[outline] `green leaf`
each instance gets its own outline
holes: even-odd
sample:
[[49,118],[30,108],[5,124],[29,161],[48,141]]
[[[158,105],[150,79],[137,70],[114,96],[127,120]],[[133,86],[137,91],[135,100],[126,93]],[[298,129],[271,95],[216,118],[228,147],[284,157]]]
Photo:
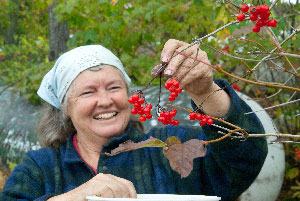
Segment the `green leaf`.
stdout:
[[195,0],[193,1],[196,6],[204,6],[203,0]]
[[299,174],[299,168],[292,168],[287,170],[285,176],[287,176],[285,177],[289,179],[293,179],[296,178]]

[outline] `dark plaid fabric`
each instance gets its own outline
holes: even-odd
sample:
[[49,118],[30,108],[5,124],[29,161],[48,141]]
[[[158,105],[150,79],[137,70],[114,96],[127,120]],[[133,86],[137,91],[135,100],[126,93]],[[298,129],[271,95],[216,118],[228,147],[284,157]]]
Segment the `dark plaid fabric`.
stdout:
[[[109,157],[103,154],[100,157],[97,169],[98,173],[112,174],[132,181],[138,193],[165,194],[195,194],[214,195],[222,197],[222,201],[234,201],[241,193],[247,189],[259,173],[267,154],[267,144],[265,138],[250,138],[244,141],[240,141],[236,139],[225,139],[220,142],[209,145],[207,155],[203,158],[194,159],[194,168],[192,172],[187,178],[183,178],[171,169],[168,161],[164,156],[161,148],[145,148],[134,151],[124,152],[115,156]],[[39,201],[46,200],[50,197],[67,192],[90,180],[95,174],[91,168],[83,161],[73,145],[71,135],[66,142],[61,145],[59,149],[43,148],[39,150],[28,152],[21,164],[16,167],[0,193],[0,201],[27,201],[32,200]],[[180,127],[168,126],[164,128],[154,128],[147,134],[133,128],[129,125],[126,131],[121,137],[111,139],[103,148],[102,153],[109,152],[123,142],[129,139],[137,143],[152,136],[164,140],[170,136],[178,136],[183,143],[191,138],[211,140],[219,137],[218,128],[211,126],[204,126],[203,129],[195,127]],[[252,110],[237,95],[229,85],[224,90],[231,96],[231,105],[230,110],[224,119],[243,128],[249,133],[264,133],[264,129],[255,114],[247,115],[242,114]],[[215,80],[221,88],[229,84],[222,80]],[[214,123],[224,126],[222,123]],[[193,101],[191,106],[195,107]]]

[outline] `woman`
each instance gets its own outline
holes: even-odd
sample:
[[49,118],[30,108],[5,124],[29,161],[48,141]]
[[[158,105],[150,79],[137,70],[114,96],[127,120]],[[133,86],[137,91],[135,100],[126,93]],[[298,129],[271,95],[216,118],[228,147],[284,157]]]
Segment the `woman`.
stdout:
[[[22,163],[16,167],[0,194],[0,200],[47,200],[51,201],[60,200],[85,200],[85,196],[94,195],[105,197],[126,197],[135,198],[138,193],[198,194],[215,195],[222,197],[223,201],[235,200],[243,191],[247,189],[258,174],[268,153],[265,138],[248,139],[244,141],[226,139],[220,142],[209,145],[208,154],[203,158],[194,159],[194,168],[192,172],[187,178],[183,178],[171,169],[160,148],[147,148],[126,152],[110,157],[102,153],[109,152],[123,142],[130,140],[137,142],[147,139],[151,136],[164,140],[170,136],[178,136],[183,142],[192,139],[214,139],[220,136],[216,127],[205,125],[203,129],[192,127],[168,126],[164,128],[153,128],[146,136],[141,130],[137,129],[130,115],[130,106],[128,102],[128,95],[130,80],[118,58],[108,50],[99,45],[93,45],[76,48],[62,55],[44,78],[38,91],[38,95],[49,104],[39,125],[39,136],[42,144],[46,147],[37,151],[30,151],[25,157]],[[249,115],[242,114],[251,110],[236,94],[230,85],[222,90],[217,90],[229,84],[222,80],[213,81],[211,68],[205,64],[197,62],[182,55],[172,56],[177,52],[184,50],[184,54],[197,58],[209,63],[206,53],[196,47],[186,48],[189,44],[171,39],[165,45],[161,55],[161,61],[168,64],[163,75],[167,77],[176,77],[183,88],[191,98],[194,109],[204,100],[201,110],[214,117],[221,117],[228,121],[245,129],[250,133],[264,133],[262,126],[255,114]],[[155,74],[158,68],[154,68],[152,73]]]

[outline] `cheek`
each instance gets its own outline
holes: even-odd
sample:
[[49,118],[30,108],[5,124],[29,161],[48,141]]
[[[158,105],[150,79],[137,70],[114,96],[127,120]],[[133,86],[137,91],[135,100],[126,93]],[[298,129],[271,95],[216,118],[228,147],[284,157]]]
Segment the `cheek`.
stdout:
[[93,109],[97,104],[98,103],[94,100],[90,99],[87,99],[83,101],[80,100],[76,100],[72,103],[70,108],[74,108],[70,110],[73,111],[70,113],[76,114],[80,114],[77,116],[81,116],[85,114],[88,115],[91,113],[92,113]]

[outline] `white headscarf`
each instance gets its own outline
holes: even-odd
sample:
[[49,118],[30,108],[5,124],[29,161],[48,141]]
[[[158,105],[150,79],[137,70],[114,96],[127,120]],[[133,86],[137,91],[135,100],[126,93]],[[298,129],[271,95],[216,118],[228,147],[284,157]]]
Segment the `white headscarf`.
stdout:
[[131,81],[128,75],[127,75],[121,62],[111,51],[100,45],[89,45],[85,46],[82,46],[65,53],[59,57],[52,69],[45,75],[39,88],[37,94],[44,100],[58,109],[61,109],[61,104],[66,93],[68,89],[73,81],[80,73],[89,68],[103,64],[111,65],[115,67],[120,70],[124,77],[128,85],[129,85]]

